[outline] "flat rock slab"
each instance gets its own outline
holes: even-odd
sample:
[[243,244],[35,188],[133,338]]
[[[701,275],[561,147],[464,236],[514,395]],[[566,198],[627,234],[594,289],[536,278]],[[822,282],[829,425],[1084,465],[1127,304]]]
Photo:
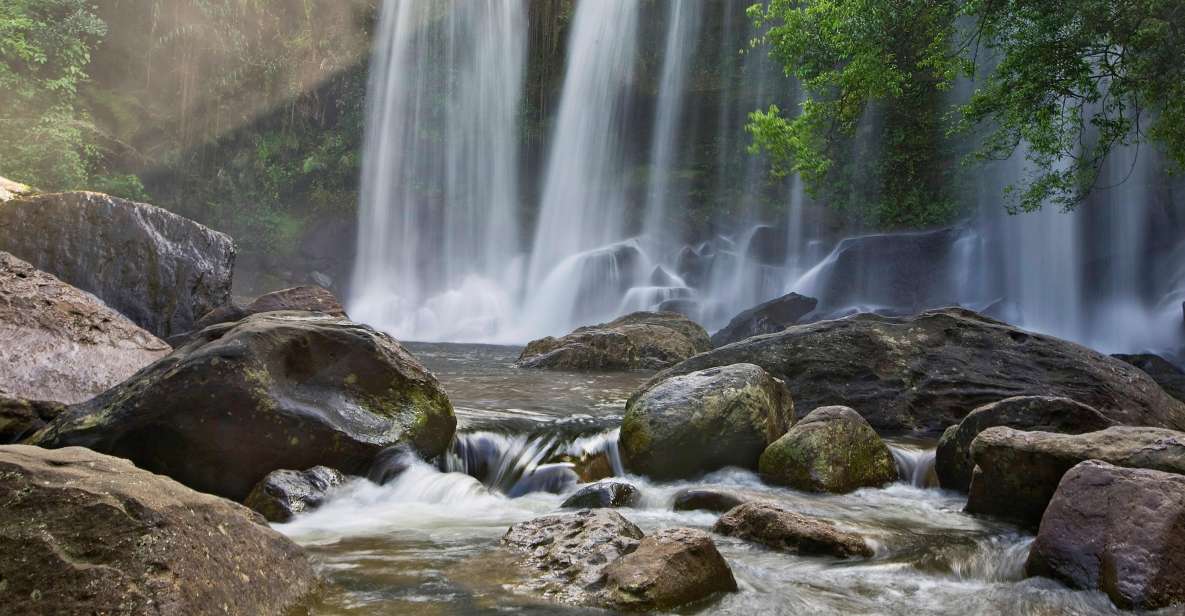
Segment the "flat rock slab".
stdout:
[[841,530],[831,522],[798,514],[769,502],[749,502],[735,508],[721,516],[712,529],[716,533],[758,543],[779,551],[797,554],[833,556],[838,558],[871,557],[875,551],[857,534]]

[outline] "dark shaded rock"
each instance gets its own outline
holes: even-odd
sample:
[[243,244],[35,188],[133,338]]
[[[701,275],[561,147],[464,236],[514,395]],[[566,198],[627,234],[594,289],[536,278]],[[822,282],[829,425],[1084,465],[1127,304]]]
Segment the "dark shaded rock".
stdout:
[[48,423],[66,410],[66,406],[61,403],[48,401],[38,401],[0,397],[0,445],[18,443],[42,428]]
[[691,287],[700,287],[706,282],[711,268],[713,259],[711,255],[703,254],[689,246],[685,246],[677,256],[675,265],[677,274]]
[[203,330],[196,339],[105,394],[73,408],[31,439],[38,445],[55,447],[79,445],[132,460],[142,467],[172,477],[193,488],[241,501],[260,480],[274,470],[324,465],[351,474],[363,474],[381,449],[406,442],[428,458],[446,451],[457,425],[451,404],[434,376],[390,336],[347,320],[314,313],[269,312]]
[[688,488],[679,491],[674,497],[673,510],[678,511],[705,510],[720,513],[726,512],[750,500],[742,495],[722,490]]
[[764,265],[779,266],[785,266],[788,255],[788,239],[786,229],[767,225],[757,226],[752,232],[747,245],[746,256],[751,260]]
[[1179,400],[1185,401],[1185,371],[1159,356],[1150,354],[1130,355],[1119,354],[1114,357],[1137,367],[1146,373],[1170,395]]
[[637,488],[628,482],[620,481],[600,481],[582,487],[569,497],[561,504],[561,508],[570,509],[586,509],[632,507],[640,501],[641,495]]
[[787,383],[800,410],[839,403],[856,409],[876,430],[938,433],[979,406],[1015,396],[1040,395],[1067,397],[1092,407],[1117,423],[1185,429],[1185,404],[1171,397],[1144,373],[1133,366],[1066,341],[1024,331],[962,309],[949,308],[901,318],[866,315],[791,327],[778,333],[745,340],[693,357],[655,376],[651,383],[676,375],[741,362],[755,363]]
[[796,293],[791,293],[784,296],[774,299],[742,312],[731,320],[727,326],[711,336],[712,344],[717,347],[757,335],[779,332],[792,325],[797,324],[800,319],[813,311],[818,303],[817,299],[802,296]]
[[530,342],[518,358],[518,367],[566,370],[624,370],[666,367],[710,348],[710,340],[703,328],[681,314],[666,312],[659,313],[637,312],[619,318],[609,323],[582,327],[561,338],[548,337]]
[[979,433],[991,427],[1004,426],[1021,430],[1070,434],[1088,433],[1114,426],[1115,422],[1105,417],[1095,409],[1066,398],[1043,396],[1023,396],[1006,399],[977,408],[957,425],[949,428],[940,439],[936,454],[936,470],[941,487],[964,492],[968,491],[974,466],[970,454],[972,442]]
[[160,208],[87,191],[33,196],[9,201],[0,210],[0,248],[80,289],[94,294],[133,322],[162,338],[191,330],[197,318],[229,301],[235,252],[231,238]]
[[192,338],[199,331],[213,325],[238,321],[254,314],[277,311],[297,311],[323,313],[331,316],[348,318],[343,307],[335,296],[329,291],[319,286],[300,286],[281,290],[266,294],[245,305],[236,301],[232,301],[205,314],[196,322],[194,331],[176,335],[169,339],[174,348],[181,346]]
[[873,556],[873,551],[860,535],[840,530],[828,521],[809,517],[789,511],[775,504],[766,502],[749,502],[732,509],[719,518],[713,528],[713,532],[761,544],[779,551],[807,555],[823,555],[844,558]]
[[661,530],[643,538],[636,550],[609,564],[606,568],[606,603],[614,608],[629,611],[664,610],[699,601],[717,593],[736,592],[737,584],[729,566],[717,549],[711,537],[703,531],[689,528],[672,528]]
[[0,599],[5,614],[157,614],[200,615],[212,613],[279,615],[291,613],[317,585],[316,576],[298,545],[267,527],[262,517],[242,506],[214,496],[198,493],[169,479],[134,467],[130,462],[81,448],[52,450],[17,445],[0,447],[0,502],[5,503],[0,523]]
[[700,312],[701,308],[700,304],[695,300],[680,298],[665,300],[658,305],[657,309],[661,312],[671,312],[681,314],[691,319]]
[[1081,435],[1065,435],[1041,432],[1024,432],[1005,427],[990,428],[978,434],[972,445],[972,458],[976,466],[972,476],[966,512],[992,515],[1033,527],[1037,526],[1063,475],[1077,464],[1093,459],[1128,468],[1143,468],[1185,475],[1185,433],[1162,429],[1119,426]]
[[168,345],[108,307],[92,295],[75,288],[7,253],[0,252],[0,394],[20,398],[73,403],[85,401],[115,385],[171,351]]
[[898,480],[898,470],[890,450],[868,423],[851,408],[838,406],[816,408],[764,451],[760,458],[759,469],[763,479],[772,483],[810,492],[846,493],[862,487],[877,487]]
[[271,472],[252,489],[243,504],[261,514],[270,522],[287,522],[298,514],[315,509],[323,503],[328,491],[346,482],[346,476],[335,470],[321,465],[304,471],[280,470]]
[[784,385],[757,366],[750,364],[737,364],[678,376],[654,384],[633,395],[627,404],[620,435],[619,445],[623,462],[627,470],[659,479],[687,478],[729,466],[755,469],[758,459],[767,446],[786,432],[793,423],[794,403]]
[[1104,591],[1117,606],[1125,609],[1152,610],[1185,603],[1185,476],[1157,471],[1116,467],[1099,461],[1086,461],[1072,468],[1063,478],[1043,518],[1026,566],[1029,575],[1056,578],[1075,588]]

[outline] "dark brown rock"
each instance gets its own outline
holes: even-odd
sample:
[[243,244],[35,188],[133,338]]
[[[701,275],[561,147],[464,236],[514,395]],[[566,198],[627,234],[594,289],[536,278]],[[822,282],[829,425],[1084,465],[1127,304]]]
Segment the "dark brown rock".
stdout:
[[1119,424],[1185,429],[1185,404],[1171,397],[1145,373],[1126,363],[1063,340],[1027,332],[962,309],[948,308],[900,318],[866,315],[791,327],[781,332],[744,340],[691,358],[655,376],[652,382],[708,368],[745,362],[757,364],[785,382],[801,411],[838,403],[856,409],[877,431],[907,431],[937,434],[982,405],[1023,394],[1066,397],[1086,404]]
[[1116,424],[1094,409],[1070,399],[1046,396],[1021,396],[1007,399],[979,407],[973,411],[957,425],[948,429],[939,442],[936,454],[936,471],[942,488],[966,492],[969,487],[974,466],[970,457],[971,444],[979,433],[991,427],[1004,426],[1021,430],[1070,434],[1079,434],[1098,431]]
[[1160,356],[1150,354],[1128,355],[1119,354],[1114,357],[1137,367],[1146,373],[1163,388],[1170,395],[1179,400],[1185,401],[1185,371]]
[[169,346],[105,305],[93,295],[79,290],[7,253],[0,252],[0,395],[18,398],[74,403],[85,401],[112,387],[171,351]]
[[1027,563],[1027,571],[1031,575],[1055,578],[1075,588],[1104,591],[1122,609],[1149,610],[1185,604],[1185,476],[1157,471],[1116,467],[1099,461],[1086,461],[1072,468],[1063,478],[1042,520]]
[[304,471],[280,470],[271,472],[252,489],[243,504],[261,514],[269,521],[280,523],[289,521],[298,514],[315,509],[323,503],[330,490],[346,482],[346,476],[336,470],[321,465]]
[[972,459],[976,466],[972,477],[966,511],[1005,518],[1035,528],[1065,473],[1079,463],[1093,459],[1124,467],[1150,469],[1185,475],[1185,433],[1155,428],[1141,428],[1121,426],[1084,434],[1072,435],[1021,431],[1003,427],[989,428],[978,435],[972,445]]
[[641,494],[635,486],[627,482],[616,480],[609,480],[594,483],[584,486],[571,495],[561,504],[561,508],[570,509],[614,508],[635,506],[641,500]]
[[202,615],[211,613],[277,615],[291,613],[317,585],[315,574],[298,546],[267,527],[261,516],[233,502],[193,491],[171,480],[136,468],[130,462],[79,448],[49,450],[24,446],[0,446],[0,560],[0,610],[9,615],[76,614],[147,614]]
[[713,528],[713,532],[761,544],[779,551],[807,555],[823,555],[844,558],[873,556],[873,549],[858,535],[840,530],[831,522],[805,516],[787,510],[773,503],[755,501],[742,504],[721,516]]
[[729,566],[717,549],[711,537],[701,530],[685,528],[662,529],[642,539],[636,550],[609,564],[606,570],[606,603],[614,608],[631,611],[670,609],[707,598],[717,593],[737,591],[737,584]]
[[678,511],[705,510],[720,513],[726,512],[752,499],[739,494],[722,490],[702,488],[689,488],[678,491],[674,497],[673,510]]
[[0,445],[18,443],[42,428],[47,424],[66,410],[66,405],[56,402],[28,400],[0,397]]
[[781,437],[767,447],[760,457],[759,470],[763,479],[768,482],[810,492],[846,493],[864,487],[879,487],[898,479],[898,470],[891,451],[866,421],[851,408],[839,406],[817,408],[803,418]]
[[434,376],[393,339],[366,326],[321,314],[293,312],[268,312],[206,329],[194,340],[117,387],[87,403],[76,406],[30,440],[35,444],[54,447],[79,445],[133,460],[139,466],[171,477],[195,489],[241,501],[260,480],[274,470],[327,466],[351,474],[365,474],[375,456],[385,448],[406,442],[427,458],[441,454],[449,445],[457,425],[452,406]]
[[778,332],[798,323],[800,319],[815,310],[819,300],[794,293],[783,296],[760,304],[737,315],[724,328],[712,335],[711,340],[714,346],[718,347],[754,336]]
[[520,367],[579,371],[653,369],[669,366],[710,348],[711,344],[706,331],[684,315],[672,312],[636,312],[604,324],[582,327],[561,338],[550,337],[530,342],[520,356],[516,365]]

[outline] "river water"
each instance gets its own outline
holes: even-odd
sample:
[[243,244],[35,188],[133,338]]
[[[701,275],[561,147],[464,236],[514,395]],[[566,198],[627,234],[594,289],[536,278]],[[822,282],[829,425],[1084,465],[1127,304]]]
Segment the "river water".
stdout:
[[[396,479],[382,486],[361,478],[339,489],[323,508],[275,528],[304,545],[329,585],[312,610],[314,614],[566,614],[605,613],[543,603],[513,591],[518,575],[497,542],[511,524],[556,511],[563,499],[577,487],[569,465],[554,464],[555,454],[607,450],[611,453],[626,398],[651,375],[643,372],[589,375],[513,369],[519,347],[413,343],[406,346],[437,374],[453,401],[459,418],[457,452],[439,465],[414,462]],[[718,516],[705,512],[673,512],[670,505],[679,488],[710,486],[758,494],[796,511],[828,519],[866,536],[877,550],[873,559],[854,561],[786,555],[725,537],[715,537],[718,547],[733,569],[741,591],[679,611],[688,614],[964,614],[1119,614],[1102,593],[1071,591],[1049,580],[1023,578],[1023,566],[1032,537],[1009,525],[963,514],[964,496],[931,488],[932,442],[891,441],[905,480],[881,489],[865,489],[843,496],[823,496],[764,486],[752,472],[724,470],[692,482],[656,483],[631,476],[643,493],[642,505],[619,511],[647,532],[675,525],[709,529]],[[481,478],[443,470],[464,469]]]

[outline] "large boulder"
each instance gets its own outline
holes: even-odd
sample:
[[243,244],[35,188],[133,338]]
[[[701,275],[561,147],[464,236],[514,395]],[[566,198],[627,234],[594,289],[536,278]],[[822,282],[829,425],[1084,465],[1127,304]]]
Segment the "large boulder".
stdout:
[[736,364],[673,377],[653,385],[637,393],[628,401],[620,435],[619,447],[624,465],[627,470],[657,479],[674,479],[687,478],[729,466],[756,469],[758,460],[765,448],[788,430],[793,423],[794,403],[786,387],[759,367],[751,364]]
[[261,514],[270,522],[284,523],[290,520],[298,514],[313,510],[323,504],[330,491],[346,482],[347,476],[336,470],[321,465],[304,471],[278,470],[270,473],[256,485],[242,503]]
[[293,311],[316,312],[338,317],[348,317],[341,303],[330,291],[319,286],[301,286],[281,290],[265,294],[244,305],[234,300],[207,313],[197,320],[192,331],[172,336],[169,341],[177,348],[190,340],[195,333],[210,326],[237,321],[255,314],[278,311]]
[[667,609],[702,599],[720,591],[736,590],[736,586],[730,570],[707,534],[689,529],[668,529],[648,537],[636,526],[614,511],[597,509],[541,517],[511,526],[501,543],[519,558],[519,566],[530,576],[519,589],[565,604],[628,610]]
[[127,461],[80,448],[52,450],[17,445],[0,447],[0,502],[4,503],[0,523],[0,600],[5,614],[153,614],[200,615],[212,613],[278,615],[291,613],[319,583],[300,547],[268,527],[262,517],[246,508],[221,498],[196,492],[172,480],[137,468]]
[[1114,357],[1137,367],[1145,372],[1169,394],[1179,400],[1185,401],[1185,371],[1160,356],[1149,354],[1125,355],[1121,354]]
[[561,338],[548,337],[529,343],[516,362],[519,367],[567,370],[628,370],[644,368],[653,369],[669,366],[710,348],[710,340],[705,330],[682,314],[671,312],[636,312],[607,323],[579,328]]
[[7,253],[0,252],[0,394],[20,398],[75,403],[90,399],[127,378],[143,367],[168,354],[169,346],[105,305],[93,295],[79,290]]
[[947,429],[940,440],[937,448],[935,464],[940,486],[946,489],[967,492],[970,483],[974,466],[971,459],[971,444],[979,433],[991,427],[1004,426],[1021,430],[1069,434],[1081,434],[1105,429],[1116,424],[1094,409],[1070,399],[1046,396],[1020,396],[978,407],[958,424]]
[[266,474],[278,469],[307,469],[321,464],[351,474],[364,474],[377,453],[387,447],[406,442],[428,458],[444,453],[454,434],[456,421],[451,404],[434,376],[390,336],[347,320],[314,313],[272,312],[205,329],[192,341],[105,394],[73,408],[31,439],[32,443],[50,447],[79,445],[133,460],[138,466],[170,476],[193,488],[241,501]]
[[713,345],[718,347],[753,336],[778,332],[797,323],[816,308],[818,300],[793,293],[760,304],[737,315],[724,328],[712,335],[711,340]]
[[1119,426],[1100,431],[1076,435],[1021,431],[1005,427],[989,428],[978,435],[972,445],[972,459],[976,466],[972,476],[966,510],[971,513],[994,515],[1028,526],[1036,526],[1066,472],[1083,461],[1093,459],[1128,468],[1143,468],[1185,475],[1185,433],[1162,429]]
[[785,509],[773,503],[753,501],[737,506],[720,517],[713,528],[713,532],[761,544],[775,550],[802,555],[823,555],[843,558],[872,556],[874,551],[859,535],[841,530],[829,521],[808,517]]
[[59,402],[27,400],[23,399],[0,397],[0,445],[18,443],[45,427],[50,422],[66,410],[67,406]]
[[1032,575],[1056,578],[1075,588],[1104,591],[1119,608],[1149,610],[1185,604],[1185,476],[1150,470],[1123,468],[1097,461],[1086,461],[1072,468],[1063,478],[1043,518],[1027,562],[1027,572]]
[[840,404],[856,409],[879,431],[908,431],[936,434],[982,405],[1015,396],[1040,395],[1067,397],[1092,407],[1117,423],[1185,429],[1185,404],[1173,398],[1138,368],[1072,343],[1047,336],[1027,332],[963,309],[949,308],[898,318],[864,314],[833,321],[793,326],[781,332],[745,340],[693,357],[653,377],[653,383],[672,376],[742,362],[755,363],[787,383],[800,410]]
[[87,191],[16,198],[0,206],[0,250],[5,250],[72,285],[92,293],[142,327],[163,339],[190,330],[197,318],[229,301],[235,249],[230,237],[160,208]]
[[758,461],[761,477],[768,482],[810,492],[845,493],[864,487],[879,487],[898,479],[898,470],[891,451],[867,422],[851,408],[838,406],[820,408],[811,412],[765,450]]

